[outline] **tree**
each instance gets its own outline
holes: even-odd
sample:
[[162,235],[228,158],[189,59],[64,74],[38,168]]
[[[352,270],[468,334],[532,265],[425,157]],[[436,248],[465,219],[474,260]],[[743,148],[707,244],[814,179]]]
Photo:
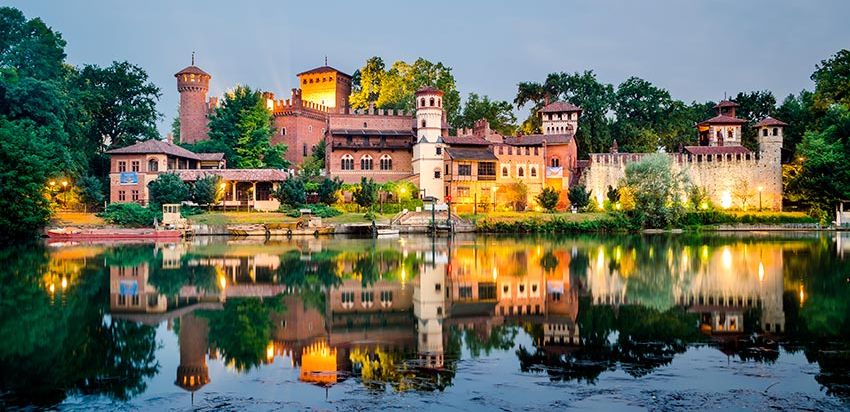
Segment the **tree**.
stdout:
[[103,204],[105,198],[102,181],[98,178],[94,176],[84,176],[78,180],[76,185],[81,199],[86,206],[92,206],[97,207]]
[[580,211],[585,210],[589,205],[592,191],[588,191],[584,185],[575,185],[571,186],[568,192],[568,198],[570,202],[572,207]]
[[364,108],[376,103],[381,91],[381,87],[385,73],[385,65],[381,57],[373,56],[367,60],[364,66],[353,73],[352,84],[352,92],[349,101],[351,106],[357,108]]
[[148,185],[149,189],[150,207],[157,210],[162,204],[179,204],[189,199],[190,191],[188,186],[177,174],[171,173],[163,173]]
[[1,7],[0,12],[0,67],[6,67],[14,69],[20,77],[30,77],[41,80],[48,80],[61,78],[65,69],[63,66],[65,57],[64,48],[66,44],[59,33],[52,30],[39,18],[27,20],[21,11],[10,7]]
[[810,78],[815,82],[814,105],[817,110],[825,110],[832,104],[837,103],[850,107],[850,50],[842,49],[830,58],[822,61],[816,68]]
[[609,185],[607,191],[606,196],[611,204],[613,204],[617,203],[620,199],[620,193],[618,189],[613,187],[614,186]]
[[526,209],[528,200],[528,188],[523,182],[517,182],[502,186],[497,190],[502,192],[506,203],[513,211],[522,211]]
[[362,177],[360,185],[354,190],[353,196],[356,203],[360,206],[366,208],[370,208],[376,203],[378,195],[378,185],[374,183],[373,179],[369,178],[367,181],[366,177]]
[[239,86],[226,94],[221,105],[210,118],[209,127],[209,134],[210,140],[219,142],[220,146],[228,149],[225,153],[230,164],[237,168],[261,168],[265,167],[284,168],[288,167],[288,162],[282,157],[286,149],[280,145],[273,147],[269,140],[273,132],[271,127],[272,115],[268,109],[261,93],[244,86]]
[[739,92],[734,100],[739,106],[736,111],[737,117],[747,120],[748,124],[744,125],[742,129],[742,143],[749,148],[754,149],[758,148],[756,137],[757,130],[750,127],[760,120],[768,116],[774,116],[776,109],[776,99],[770,91],[756,91],[747,93]]
[[537,202],[545,209],[549,212],[554,212],[556,208],[560,198],[560,191],[550,187],[545,187],[536,197]]
[[667,90],[655,86],[646,80],[635,77],[631,77],[619,85],[614,96],[614,112],[616,116],[616,121],[614,125],[614,135],[621,149],[626,152],[654,152],[666,144],[666,134],[671,132],[668,122],[668,115],[673,109],[674,101]]
[[326,146],[325,140],[321,140],[317,145],[313,146],[311,156],[304,160],[301,169],[302,175],[310,177],[319,176],[325,168]]
[[53,169],[49,151],[50,137],[45,131],[29,122],[10,122],[0,117],[0,211],[0,230],[0,240],[30,236],[46,224],[51,214],[48,199],[44,196],[48,175]]
[[343,182],[338,177],[331,179],[326,177],[321,180],[318,190],[319,201],[326,204],[331,205],[337,202],[338,198],[338,193],[342,186]]
[[306,203],[306,196],[305,183],[302,178],[292,177],[283,182],[283,184],[279,185],[272,195],[283,204],[284,204],[294,208]]
[[218,202],[223,194],[219,189],[220,178],[215,175],[207,175],[195,181],[192,187],[191,194],[192,199],[196,204],[209,206]]
[[737,180],[733,188],[732,193],[734,197],[738,199],[742,209],[747,210],[749,200],[753,197],[754,193],[753,189],[750,185],[749,180],[745,178],[742,178]]
[[477,93],[470,93],[457,121],[453,126],[457,128],[472,128],[475,122],[481,119],[487,120],[493,130],[503,135],[512,135],[516,128],[516,119],[511,104],[505,101],[491,101],[488,96],[479,97]]
[[682,204],[679,200],[686,184],[685,176],[682,172],[674,173],[672,169],[672,160],[670,156],[665,154],[652,154],[645,156],[642,160],[626,165],[625,176],[620,186],[628,186],[635,199],[635,209],[629,212],[634,222],[644,227],[655,228],[663,228],[677,224],[682,213]]

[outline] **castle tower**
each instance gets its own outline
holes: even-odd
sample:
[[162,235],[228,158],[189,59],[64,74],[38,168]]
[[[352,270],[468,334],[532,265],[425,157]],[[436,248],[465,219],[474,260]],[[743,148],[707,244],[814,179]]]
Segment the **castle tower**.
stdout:
[[573,134],[577,131],[578,125],[578,120],[583,110],[579,107],[567,102],[555,102],[546,105],[537,112],[541,119],[541,130],[543,135]]
[[442,173],[444,168],[442,135],[444,114],[442,103],[443,91],[430,87],[425,87],[415,93],[416,117],[416,142],[413,147],[412,165],[414,175],[418,176],[418,186],[420,190],[424,190],[424,196],[432,196],[442,202],[444,195],[444,190]]
[[417,348],[418,355],[425,368],[440,368],[444,366],[443,326],[446,310],[446,284],[445,266],[432,261],[424,263],[419,275],[415,280],[413,296],[414,315],[417,320],[418,341]]
[[723,100],[713,107],[717,110],[717,115],[710,119],[705,120],[697,125],[699,136],[699,145],[704,146],[740,146],[742,141],[742,136],[741,129],[746,120],[737,118],[735,112],[738,104],[729,100]]
[[208,139],[207,96],[211,76],[198,67],[194,65],[194,54],[192,64],[175,74],[177,81],[177,88],[180,95],[179,113],[180,119],[180,141],[186,143],[193,143]]
[[763,180],[756,189],[761,199],[761,207],[776,210],[781,210],[782,204],[782,185],[781,152],[783,141],[783,132],[787,124],[769,116],[752,126],[757,130],[757,140],[759,144],[759,161],[760,176]]
[[193,312],[180,317],[180,327],[178,339],[180,358],[175,384],[188,391],[193,392],[210,382],[208,367],[206,363],[206,356],[208,345],[208,338],[209,328],[206,318],[196,317]]
[[321,67],[316,68],[297,74],[299,81],[301,92],[301,99],[331,109],[348,107],[348,99],[351,92],[351,76],[332,67],[326,65]]

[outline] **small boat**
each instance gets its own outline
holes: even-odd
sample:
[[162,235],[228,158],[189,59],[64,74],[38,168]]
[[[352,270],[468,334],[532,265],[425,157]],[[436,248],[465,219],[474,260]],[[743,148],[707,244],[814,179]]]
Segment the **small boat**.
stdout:
[[182,235],[182,231],[175,229],[135,228],[86,228],[66,227],[60,228],[50,229],[46,231],[48,238],[55,240],[81,240],[104,239],[179,239]]
[[335,228],[331,226],[310,225],[304,222],[293,222],[291,223],[281,223],[267,224],[266,227],[271,237],[272,236],[310,236],[330,235],[335,232]]
[[265,226],[261,224],[254,224],[252,225],[240,225],[228,226],[228,229],[231,234],[237,236],[267,236],[267,230]]
[[379,238],[387,238],[398,237],[400,233],[398,229],[384,228],[378,228],[377,231],[376,236]]

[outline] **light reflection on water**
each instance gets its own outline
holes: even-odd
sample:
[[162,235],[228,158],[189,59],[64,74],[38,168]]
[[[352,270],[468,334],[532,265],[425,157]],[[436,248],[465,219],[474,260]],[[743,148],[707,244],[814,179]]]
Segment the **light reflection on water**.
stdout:
[[381,408],[388,404],[440,409],[590,407],[684,408],[716,405],[834,408],[850,399],[850,352],[844,342],[850,333],[850,270],[844,255],[850,252],[850,238],[812,234],[779,234],[759,236],[647,236],[531,238],[464,236],[453,238],[404,237],[391,240],[343,239],[205,239],[173,244],[65,244],[5,249],[0,330],[8,343],[0,351],[1,406],[35,404],[79,408],[126,406],[147,409],[191,407],[261,409],[320,407],[334,409]]

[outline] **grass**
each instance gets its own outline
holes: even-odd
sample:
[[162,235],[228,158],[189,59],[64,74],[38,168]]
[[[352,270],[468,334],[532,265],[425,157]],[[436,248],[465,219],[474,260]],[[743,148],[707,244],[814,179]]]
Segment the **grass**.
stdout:
[[[192,216],[188,218],[192,224],[219,225],[258,224],[271,223],[282,223],[298,221],[299,218],[289,217],[285,213],[275,212],[210,212]],[[371,223],[371,221],[364,218],[364,213],[346,213],[330,218],[323,219],[323,222],[338,224],[357,223]],[[384,215],[376,215],[376,221],[381,222],[387,222],[393,215],[388,214]]]
[[52,226],[102,226],[106,225],[105,221],[93,213],[71,212],[65,212],[59,211],[54,214],[51,223]]

